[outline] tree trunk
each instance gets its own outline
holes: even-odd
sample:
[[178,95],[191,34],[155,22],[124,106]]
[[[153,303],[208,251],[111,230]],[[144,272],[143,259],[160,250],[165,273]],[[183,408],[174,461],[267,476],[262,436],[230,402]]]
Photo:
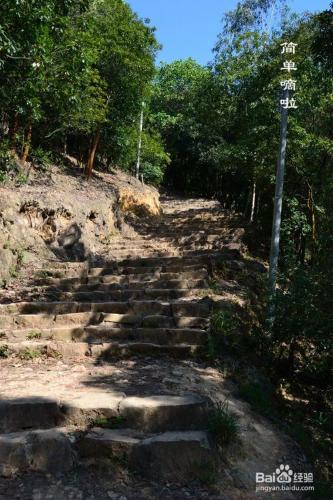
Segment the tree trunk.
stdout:
[[32,125],[33,124],[29,123],[28,130],[25,142],[24,143],[23,154],[22,152],[21,161],[22,165],[24,166],[29,154],[32,136]]
[[251,212],[250,221],[252,224],[254,221],[255,206],[256,202],[256,182],[254,181],[253,183],[252,198]]
[[260,203],[260,193],[259,191],[257,198],[256,214],[256,219],[258,220],[259,211]]
[[9,131],[10,147],[11,150],[14,154],[16,151],[16,135],[18,131],[19,125],[19,117],[17,111],[14,115],[13,119],[12,124]]
[[316,245],[317,236],[316,219],[315,210],[314,206],[313,191],[312,187],[308,182],[308,203],[307,203],[310,215],[311,223],[312,242],[311,249],[311,263],[313,263],[315,259]]
[[94,160],[96,152],[100,139],[100,131],[98,131],[92,142],[91,146],[89,151],[87,164],[85,170],[85,177],[90,178],[92,174],[94,164]]
[[316,240],[316,222],[314,206],[313,193],[313,192],[312,188],[310,184],[308,184],[308,206],[310,213],[311,222],[312,234],[312,239],[314,243]]

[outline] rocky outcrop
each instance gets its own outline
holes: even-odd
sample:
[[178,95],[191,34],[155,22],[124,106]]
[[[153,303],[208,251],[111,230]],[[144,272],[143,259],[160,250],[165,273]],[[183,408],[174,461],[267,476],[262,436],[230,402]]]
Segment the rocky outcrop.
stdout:
[[126,213],[132,213],[138,216],[156,216],[161,214],[161,208],[159,198],[159,192],[155,188],[143,184],[134,178],[122,173],[117,173],[117,197],[119,205],[122,211]]
[[15,276],[18,266],[34,261],[41,266],[42,261],[57,260],[82,261],[92,259],[97,255],[105,254],[112,238],[127,227],[123,222],[123,212],[130,212],[140,215],[157,215],[160,210],[158,191],[142,184],[130,176],[121,172],[110,174],[100,174],[89,183],[82,180],[81,176],[71,176],[53,167],[47,178],[21,187],[0,187],[0,282],[6,282],[11,276]]

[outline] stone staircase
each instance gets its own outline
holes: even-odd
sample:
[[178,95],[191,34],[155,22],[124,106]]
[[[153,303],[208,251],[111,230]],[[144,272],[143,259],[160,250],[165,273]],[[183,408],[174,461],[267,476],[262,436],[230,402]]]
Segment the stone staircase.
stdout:
[[[176,359],[189,360],[199,356],[206,344],[213,301],[208,296],[210,276],[216,258],[232,268],[240,257],[242,229],[237,218],[222,211],[217,203],[203,200],[185,200],[165,198],[163,203],[164,215],[158,220],[129,220],[137,235],[130,238],[118,237],[111,243],[108,258],[94,257],[88,262],[52,262],[25,279],[15,293],[6,292],[0,299],[0,363],[7,378],[0,392],[0,473],[7,476],[26,470],[57,472],[69,470],[82,460],[110,460],[118,462],[153,479],[184,480],[194,477],[201,469],[214,466],[216,458],[214,443],[207,430],[211,401],[199,394],[166,390],[160,383],[149,383],[145,374],[158,357],[168,357],[168,370],[177,369]],[[113,370],[123,358],[140,365],[136,381],[116,383]],[[99,383],[88,374],[74,385],[76,369],[87,365],[100,379]],[[66,374],[66,382],[56,381],[60,363]],[[30,379],[26,380],[28,366],[34,367]],[[226,291],[235,287],[234,283],[225,281]],[[47,378],[55,374],[52,384]]]

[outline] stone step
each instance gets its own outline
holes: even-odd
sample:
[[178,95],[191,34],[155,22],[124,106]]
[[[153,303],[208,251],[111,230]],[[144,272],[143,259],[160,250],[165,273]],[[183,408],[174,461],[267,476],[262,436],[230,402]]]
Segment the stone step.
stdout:
[[23,295],[25,300],[34,302],[41,299],[57,302],[61,301],[80,302],[100,302],[123,301],[146,299],[165,300],[173,300],[190,297],[201,296],[203,288],[168,289],[168,288],[157,289],[145,287],[141,287],[141,289],[115,289],[107,292],[98,290],[94,291],[70,292],[54,290],[54,291],[37,292]]
[[80,263],[62,262],[57,262],[51,261],[48,266],[35,272],[35,278],[43,278],[48,277],[63,278],[73,276],[88,276],[86,275],[97,276],[103,274],[112,274],[116,272],[119,274],[130,274],[143,273],[152,269],[167,272],[187,271],[201,268],[209,264],[212,259],[231,259],[237,255],[237,249],[227,249],[216,252],[203,252],[195,256],[153,257],[129,259],[125,259],[119,262],[110,261],[103,264],[103,267],[94,266],[90,267],[87,262]]
[[181,248],[186,247],[186,245],[201,245],[201,246],[218,245],[223,246],[223,245],[232,241],[232,235],[213,235],[214,237],[206,235],[207,236],[201,235],[197,235],[195,232],[193,235],[186,237],[176,236],[174,237],[161,236],[157,236],[161,241],[170,244],[175,243]]
[[167,221],[159,225],[149,225],[148,230],[157,234],[165,231],[171,234],[177,235],[178,230],[183,231],[190,230],[194,232],[197,231],[202,231],[206,229],[208,233],[220,230],[221,231],[225,230],[226,231],[236,230],[241,227],[239,222],[235,222],[232,224],[228,221],[224,219],[224,220],[218,217],[213,218],[199,219],[192,218],[192,219],[180,217],[175,220],[171,217],[169,222]]
[[19,342],[23,341],[46,340],[66,342],[88,342],[93,343],[113,341],[129,341],[153,343],[160,345],[175,345],[184,343],[195,344],[203,344],[206,339],[206,333],[203,329],[187,328],[141,328],[125,327],[121,325],[117,327],[107,326],[107,324],[87,326],[74,325],[65,327],[42,328],[11,330],[1,330],[0,335],[1,341]]
[[[118,267],[154,267],[179,265],[183,266],[188,265],[192,266],[194,264],[205,264],[209,263],[210,259],[219,258],[230,258],[234,252],[227,249],[215,252],[203,252],[195,256],[188,256],[156,257],[151,257],[135,259],[125,259],[122,261],[117,263]],[[108,267],[106,262],[104,267]],[[90,268],[90,274],[92,271]],[[112,265],[109,267],[113,267]]]
[[203,431],[183,431],[162,433],[148,437],[144,437],[132,429],[111,430],[107,429],[94,428],[78,442],[78,449],[81,457],[89,459],[117,459],[120,455],[128,465],[138,473],[153,480],[164,480],[186,482],[199,476],[207,467],[211,470],[214,465],[214,452],[208,434]]
[[170,328],[174,327],[181,328],[206,328],[208,324],[208,318],[199,317],[177,316],[158,314],[149,314],[149,310],[146,314],[97,313],[85,312],[54,315],[30,314],[23,314],[0,316],[0,339],[1,337],[1,331],[10,329],[18,330],[21,328],[29,329],[42,328],[54,328],[66,326],[71,328],[71,325],[80,326],[100,325],[103,324],[129,325],[133,327],[161,327]]
[[149,235],[145,235],[146,241],[150,239],[153,234],[156,238],[160,239],[164,238],[173,240],[178,238],[196,237],[211,238],[220,237],[227,234],[233,234],[235,229],[227,226],[223,226],[217,225],[212,228],[206,226],[206,224],[203,224],[202,228],[194,227],[194,228],[189,225],[184,225],[180,227],[176,231],[169,227],[168,226],[158,227],[154,229],[149,226]]
[[175,430],[196,430],[205,428],[209,404],[208,400],[196,395],[173,396],[168,394],[144,396],[127,396],[123,393],[99,389],[77,394],[73,391],[62,398],[24,397],[0,401],[0,433],[10,433],[24,430],[50,428],[60,426],[92,427],[99,418],[109,420],[117,417],[122,427],[130,427],[146,433],[170,431]]
[[177,256],[179,253],[178,249],[171,252],[166,252],[162,250],[156,250],[152,251],[142,250],[135,251],[125,250],[114,250],[111,249],[107,252],[110,258],[117,262],[121,262],[126,259],[128,261],[137,259],[142,257],[142,255],[145,255],[145,258],[163,258]]
[[123,301],[115,301],[93,303],[85,302],[21,302],[6,304],[0,304],[0,313],[1,317],[8,314],[19,315],[42,314],[59,316],[58,315],[82,313],[90,313],[94,315],[100,313],[130,314],[141,315],[163,315],[201,317],[205,317],[209,316],[211,309],[211,301],[206,299],[189,301],[177,300],[171,301],[145,300]]
[[152,271],[133,274],[116,274],[112,272],[109,274],[104,273],[98,276],[72,277],[60,279],[51,277],[34,280],[33,283],[38,286],[45,285],[65,286],[86,285],[92,285],[105,283],[110,284],[114,283],[125,284],[133,282],[140,282],[145,283],[155,279],[160,279],[161,281],[174,280],[179,280],[180,275],[182,279],[204,279],[208,277],[208,271],[205,269],[186,271],[180,273],[178,272],[160,272],[162,271],[152,269]]
[[127,396],[124,393],[99,389],[89,390],[83,392],[69,391],[63,395],[52,394],[53,399],[40,396],[36,397],[28,395],[14,399],[8,399],[0,401],[0,432],[15,432],[23,430],[43,428],[49,428],[55,426],[60,426],[85,428],[93,426],[98,418],[112,419],[120,416],[119,409],[120,402]]
[[29,398],[19,398],[11,400],[0,400],[0,432],[14,432],[19,430],[45,428],[56,426],[60,424],[62,417],[58,402],[50,399],[35,397]]
[[194,264],[177,264],[163,265],[135,267],[131,266],[96,267],[92,267],[89,271],[89,277],[95,277],[111,275],[130,275],[130,276],[151,274],[160,273],[173,273],[177,275],[181,274],[182,276],[187,274],[191,275],[191,273],[196,271],[205,270],[204,263],[200,263]]
[[22,288],[22,292],[32,292],[51,293],[61,291],[85,292],[98,291],[107,293],[114,290],[127,290],[125,289],[139,290],[143,288],[160,289],[171,289],[175,288],[186,289],[205,287],[208,287],[207,279],[172,279],[168,280],[158,279],[152,279],[145,281],[132,281],[126,278],[119,282],[110,280],[106,282],[90,282],[76,285],[71,282],[61,281],[55,285],[45,285]]
[[145,436],[134,429],[103,429],[96,427],[85,433],[76,433],[73,429],[56,428],[0,434],[0,475],[6,477],[13,477],[19,473],[30,472],[38,472],[54,474],[66,473],[78,465],[78,459],[100,460],[105,459],[127,463],[129,469],[135,471],[141,475],[154,480],[163,480],[185,482],[192,480],[200,474],[208,466],[210,471],[214,465],[214,450],[211,446],[208,434],[203,431],[174,431]]
[[35,272],[34,279],[39,279],[56,278],[54,279],[79,278],[84,279],[88,277],[95,277],[105,275],[133,275],[160,272],[165,273],[181,273],[204,269],[206,263],[204,262],[191,263],[190,261],[186,263],[169,263],[163,264],[163,260],[159,265],[147,265],[138,267],[137,260],[131,263],[127,260],[125,265],[121,262],[110,261],[102,267],[95,266],[91,267],[86,266],[82,271],[76,271],[75,268],[65,269],[62,271],[57,268],[50,267],[46,270],[38,270]]
[[215,467],[214,451],[210,443],[209,437],[207,433],[202,431],[180,431],[176,432],[168,432],[156,435],[143,440],[134,447],[130,462],[131,467],[152,480],[177,481],[181,484],[192,480],[201,476],[204,470],[214,471]]
[[133,341],[123,342],[69,342],[45,340],[43,341],[29,341],[16,342],[0,341],[0,349],[10,353],[14,353],[21,357],[26,355],[30,356],[43,358],[43,356],[54,358],[59,358],[71,360],[83,359],[89,357],[107,360],[111,360],[136,356],[168,356],[172,358],[183,359],[194,357],[202,352],[202,345],[185,343],[179,344],[168,345],[146,342],[137,342]]
[[47,429],[4,434],[0,434],[0,476],[11,477],[19,473],[29,472],[45,472],[53,474],[57,474],[70,471],[77,463],[76,453],[72,446],[70,438],[65,430],[59,429]]
[[140,397],[134,396],[125,398],[120,402],[119,409],[119,413],[130,427],[142,430],[146,432],[161,432],[166,430],[203,429],[207,424],[208,401],[201,397],[192,395],[184,396],[158,395],[153,395],[148,397]]

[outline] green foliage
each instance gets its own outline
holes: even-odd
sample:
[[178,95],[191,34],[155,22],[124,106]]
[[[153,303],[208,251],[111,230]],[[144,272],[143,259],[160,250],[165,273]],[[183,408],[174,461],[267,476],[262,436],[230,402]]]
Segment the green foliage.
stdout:
[[241,322],[239,316],[235,313],[231,311],[225,310],[219,311],[213,311],[210,321],[213,335],[217,336],[221,338],[228,343],[232,342],[232,338],[239,334]]
[[210,76],[209,70],[201,66],[192,59],[182,61],[176,61],[168,65],[162,65],[157,74],[153,91],[151,105],[151,120],[160,131],[171,159],[170,166],[167,170],[167,182],[171,182],[179,188],[189,188],[192,183],[192,179],[196,174],[196,157],[201,148],[200,129],[200,124],[197,119],[198,94]]
[[9,177],[12,173],[16,171],[17,168],[13,157],[9,150],[9,146],[8,141],[4,141],[0,142],[0,183],[4,183]]
[[23,349],[19,352],[19,356],[21,360],[27,360],[25,361],[32,360],[42,357],[42,353],[41,349],[28,348],[28,347],[24,349]]
[[[0,92],[0,103],[5,123],[8,129],[6,140],[11,149],[22,155],[25,147],[33,146],[30,159],[42,169],[47,169],[52,159],[47,150],[58,150],[63,146],[73,155],[85,161],[91,154],[94,143],[97,148],[97,159],[100,163],[115,164],[122,167],[129,167],[121,163],[128,144],[123,139],[123,131],[131,128],[139,115],[142,99],[149,99],[149,86],[154,73],[154,57],[158,48],[153,29],[135,15],[127,3],[120,0],[87,0],[71,1],[44,0],[37,2],[4,0],[0,7],[0,65],[3,77]],[[160,163],[167,159],[156,133],[147,139],[147,177],[158,183],[162,176]],[[8,163],[10,158],[0,156],[0,181],[5,175],[1,163]],[[130,146],[136,148],[135,137]],[[31,127],[32,139],[28,136]]]
[[215,485],[217,481],[218,477],[218,471],[216,465],[213,460],[209,461],[206,461],[194,464],[193,476],[201,483],[211,487]]
[[[140,167],[140,179],[142,173],[145,183],[151,184],[158,186],[162,183],[166,167],[170,162],[170,157],[165,151],[160,134],[156,131],[155,126],[151,120],[147,120],[142,136],[142,143]],[[120,164],[127,170],[133,174],[135,173],[138,149],[138,127],[136,123],[135,126],[129,129],[124,131],[123,141],[127,146],[120,158]]]
[[8,345],[1,345],[0,348],[0,359],[3,358],[7,358],[11,355],[11,351]]
[[272,405],[271,401],[272,395],[271,391],[267,387],[263,387],[263,385],[256,382],[252,382],[248,381],[240,385],[239,390],[239,396],[246,401],[251,404],[254,409],[260,413],[268,416],[272,414]]
[[115,429],[119,428],[123,426],[125,422],[125,418],[121,415],[117,416],[108,418],[104,417],[99,417],[94,420],[93,425],[95,427],[114,429]]
[[16,265],[15,267],[11,267],[9,270],[9,274],[11,278],[16,278],[18,275],[18,269]]
[[211,326],[213,330],[218,333],[223,333],[226,335],[230,335],[234,332],[238,325],[238,320],[236,316],[229,311],[222,310],[214,312],[211,318]]
[[333,341],[331,333],[333,321],[333,291],[332,284],[333,280],[332,267],[326,268],[315,268],[299,267],[288,276],[281,277],[276,304],[276,319],[274,324],[273,337],[277,361],[280,365],[285,364],[289,374],[301,380],[324,386],[328,385],[332,364]]
[[240,340],[240,328],[241,324],[240,319],[235,313],[227,310],[214,311],[211,317],[211,332],[208,341],[208,357],[215,357],[223,352],[225,348],[234,349],[238,347]]
[[42,333],[33,331],[28,333],[26,338],[28,339],[26,340],[34,340],[39,339],[41,338],[41,334]]
[[237,438],[239,434],[239,426],[236,417],[230,413],[227,401],[216,403],[210,411],[208,419],[208,429],[212,434],[216,442],[219,446],[228,445],[234,442]]
[[40,170],[47,171],[50,166],[53,162],[52,154],[50,151],[46,151],[41,148],[42,147],[38,147],[34,149],[33,149],[31,153],[31,159],[35,166],[39,168]]
[[19,165],[14,156],[12,151],[10,151],[8,141],[4,140],[5,141],[0,142],[0,184],[13,183],[18,186],[27,183],[27,174],[22,171]]

